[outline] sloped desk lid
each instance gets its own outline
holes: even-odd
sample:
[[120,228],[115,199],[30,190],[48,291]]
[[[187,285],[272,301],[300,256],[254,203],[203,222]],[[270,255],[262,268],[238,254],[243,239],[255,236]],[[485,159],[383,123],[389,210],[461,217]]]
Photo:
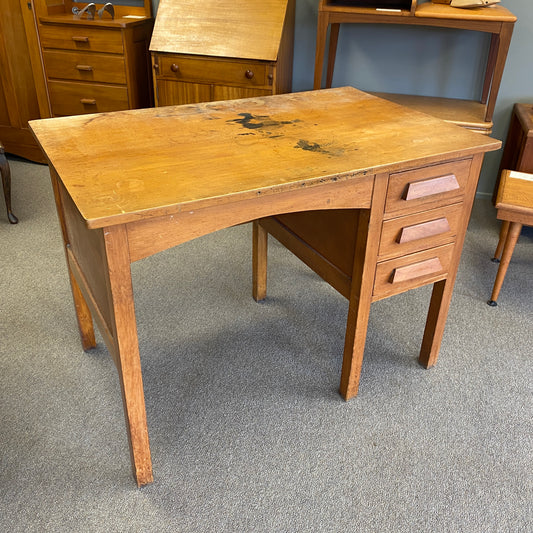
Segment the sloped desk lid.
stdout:
[[166,52],[273,61],[277,59],[288,0],[160,0],[151,42],[150,50],[156,52]]

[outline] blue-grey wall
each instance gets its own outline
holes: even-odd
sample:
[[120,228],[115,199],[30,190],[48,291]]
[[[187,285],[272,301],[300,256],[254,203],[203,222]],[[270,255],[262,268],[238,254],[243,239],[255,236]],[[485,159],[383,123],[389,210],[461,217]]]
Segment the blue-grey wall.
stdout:
[[[341,25],[337,57],[333,82],[334,86],[351,85],[363,90],[440,96],[454,98],[478,99],[480,95],[489,42],[488,34],[447,29],[384,25]],[[506,7],[518,17],[514,32],[495,111],[492,136],[504,140],[507,133],[512,107],[515,102],[533,102],[533,0],[502,0],[501,5]],[[296,16],[293,91],[312,90],[317,17],[319,0],[296,0]],[[477,193],[492,194],[501,156],[501,151],[490,153],[486,156]],[[158,0],[152,0],[156,14]]]

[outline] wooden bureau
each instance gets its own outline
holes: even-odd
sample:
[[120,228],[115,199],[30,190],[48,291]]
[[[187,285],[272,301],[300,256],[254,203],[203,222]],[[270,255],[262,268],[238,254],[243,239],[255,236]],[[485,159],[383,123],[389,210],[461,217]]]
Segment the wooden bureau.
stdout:
[[156,106],[174,105],[262,96],[290,92],[292,84],[292,69],[294,26],[294,0],[207,0],[199,4],[191,0],[161,0],[150,47],[152,53],[153,79]]
[[39,31],[51,116],[61,116],[149,107],[153,103],[148,47],[154,21],[144,11],[134,11],[128,6],[116,6],[114,20],[106,12],[101,19],[97,15],[94,20],[76,17],[72,12],[72,4],[65,1],[64,12],[52,13],[39,17]]

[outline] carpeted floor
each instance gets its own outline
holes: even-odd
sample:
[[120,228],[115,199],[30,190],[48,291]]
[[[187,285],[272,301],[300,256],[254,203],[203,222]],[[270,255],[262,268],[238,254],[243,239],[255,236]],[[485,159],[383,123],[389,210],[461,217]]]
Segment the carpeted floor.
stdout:
[[347,307],[347,302],[280,246],[271,241],[268,300],[257,305],[251,297],[251,232],[249,224],[210,235],[134,264],[133,271],[140,344],[155,482],[137,490],[132,477],[116,369],[100,339],[97,349],[84,354],[79,341],[47,167],[11,157],[14,211],[21,222],[10,227],[0,200],[0,509],[0,530],[8,532],[376,532],[530,533],[533,529],[533,289],[530,284],[533,255],[533,231],[525,230],[518,244],[496,309],[486,305],[498,266],[489,261],[497,242],[498,224],[489,200],[476,200],[438,365],[426,371],[416,362],[429,295],[428,287],[373,304],[359,396],[347,403],[337,394]]

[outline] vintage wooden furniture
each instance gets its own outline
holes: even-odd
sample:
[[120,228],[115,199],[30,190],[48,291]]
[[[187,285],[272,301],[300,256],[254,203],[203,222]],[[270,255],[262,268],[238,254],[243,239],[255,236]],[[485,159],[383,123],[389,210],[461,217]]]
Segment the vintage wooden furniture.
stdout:
[[11,224],[16,224],[18,221],[17,217],[12,213],[11,204],[11,177],[9,164],[6,158],[4,148],[0,140],[0,171],[2,182],[3,191],[7,212],[8,219]]
[[[116,5],[114,19],[106,12],[101,19],[97,16],[91,21],[86,15],[79,19],[72,12],[72,7],[87,5],[65,0],[62,4],[46,7],[46,12],[38,16],[40,40],[50,106],[51,116],[60,116],[148,107],[153,103],[148,47],[153,25],[150,0],[145,0],[139,7]],[[95,4],[98,11],[104,4]]]
[[35,61],[40,69],[40,60],[38,53],[37,35],[34,24],[30,2],[15,0],[5,0],[2,4],[3,13],[0,19],[0,137],[7,152],[38,162],[44,162],[44,157],[33,136],[28,126],[28,120],[41,118],[38,94],[38,81],[32,67]]
[[528,173],[533,173],[533,104],[521,103],[515,103],[512,112],[507,137],[505,142],[497,180],[494,190],[493,197],[493,202],[495,202],[499,187],[499,180],[504,170],[515,170]]
[[[266,233],[270,231],[350,300],[340,391],[346,400],[357,393],[371,302],[426,284],[434,284],[419,361],[426,367],[436,363],[484,151],[498,149],[500,142],[351,88],[342,88],[231,101],[35,121],[30,124],[48,158],[62,230],[83,348],[95,347],[93,320],[97,323],[118,369],[132,453],[133,472],[139,486],[152,481],[152,474],[131,279],[130,263],[194,238],[233,225],[254,220],[253,293],[256,300],[266,297]],[[319,236],[305,229],[319,224]],[[306,212],[294,219],[282,214]],[[72,151],[73,144],[85,149]]]
[[151,45],[156,105],[161,106],[251,97],[291,92],[292,74],[295,0],[206,0],[199,2],[192,0],[160,0]]
[[497,248],[495,254],[495,258],[501,260],[498,270],[491,297],[487,303],[492,306],[496,306],[498,298],[511,258],[523,225],[533,226],[533,174],[505,169],[502,173],[496,202],[497,218],[504,221]]
[[322,76],[328,28],[331,27],[327,66],[326,87],[331,87],[340,25],[346,23],[392,24],[449,28],[479,31],[492,34],[483,87],[479,99],[474,101],[426,96],[419,96],[379,93],[376,94],[401,104],[483,133],[490,133],[492,129],[492,119],[516,17],[504,7],[499,5],[488,8],[460,9],[444,4],[428,2],[417,4],[416,0],[321,0],[319,7],[314,79],[314,89],[322,87]]

